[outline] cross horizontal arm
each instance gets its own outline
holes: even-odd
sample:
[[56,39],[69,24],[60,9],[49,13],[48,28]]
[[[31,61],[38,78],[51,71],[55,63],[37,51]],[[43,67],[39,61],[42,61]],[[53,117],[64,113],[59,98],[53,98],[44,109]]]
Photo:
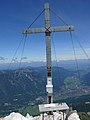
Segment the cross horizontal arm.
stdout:
[[70,31],[74,31],[74,27],[72,26],[63,26],[59,27],[56,27],[44,28],[45,27],[41,28],[34,28],[23,30],[23,32],[21,33],[26,34],[30,34],[39,33],[52,32],[61,32]]
[[50,30],[52,32],[61,32],[70,31],[74,31],[74,27],[72,26],[62,26],[60,27],[51,27]]
[[33,28],[24,30],[23,31],[22,33],[25,34],[30,34],[39,33],[43,33],[47,30],[44,28]]

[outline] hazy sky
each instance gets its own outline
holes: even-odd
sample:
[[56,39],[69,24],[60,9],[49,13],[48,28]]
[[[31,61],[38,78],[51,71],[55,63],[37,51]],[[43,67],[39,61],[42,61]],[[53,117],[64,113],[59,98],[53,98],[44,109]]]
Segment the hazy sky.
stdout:
[[[12,58],[19,44],[23,37],[22,32],[23,29],[28,27],[44,8],[43,8],[45,0],[5,0],[0,0],[0,62],[9,62]],[[75,26],[75,30],[73,33],[73,37],[77,58],[82,59],[86,58],[86,57],[83,52],[79,45],[77,44],[76,39],[79,40],[89,56],[90,56],[90,0],[46,0],[50,2],[50,5],[51,9],[57,13],[57,15],[64,19],[64,21],[70,25],[71,25]],[[45,34],[37,34],[33,35],[28,35],[23,56],[24,57],[25,57],[24,61],[45,61]],[[69,32],[64,32],[66,33],[52,33],[51,36],[51,42],[53,39],[54,43],[57,57],[58,61],[60,59],[74,59],[72,45],[70,37]],[[56,16],[51,13],[51,26],[59,26],[64,25]],[[44,25],[44,12],[41,16],[35,23],[32,27],[43,27]],[[23,43],[23,41],[15,57],[16,62],[19,58],[20,60]],[[54,48],[52,43],[52,58],[55,59]]]

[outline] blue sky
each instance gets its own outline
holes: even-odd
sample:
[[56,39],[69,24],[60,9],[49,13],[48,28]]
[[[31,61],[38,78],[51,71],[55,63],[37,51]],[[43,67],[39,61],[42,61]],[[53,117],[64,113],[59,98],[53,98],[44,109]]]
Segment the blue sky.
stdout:
[[[51,9],[57,13],[57,15],[64,19],[64,21],[70,25],[76,26],[75,27],[75,31],[73,33],[73,38],[76,52],[78,60],[79,59],[85,59],[86,57],[78,44],[77,45],[76,39],[78,39],[79,40],[89,56],[90,56],[90,0],[0,0],[0,61],[1,63],[6,62],[10,62],[15,52],[15,51],[23,37],[22,32],[23,29],[28,27],[36,17],[43,9],[43,6],[45,1],[49,1],[50,3]],[[45,35],[43,34],[38,34],[34,35],[28,35],[23,56],[23,57],[28,58],[22,61],[45,61]],[[51,36],[51,40],[53,39],[55,46],[57,58],[58,60],[63,59],[65,60],[70,59],[74,59],[74,57],[70,37],[68,32],[66,33],[52,33]],[[59,26],[64,25],[58,18],[51,13],[51,26]],[[32,27],[43,27],[44,25],[44,14],[41,15],[41,16],[35,23]],[[20,59],[22,48],[23,43],[22,43],[15,57],[17,61],[21,60]],[[52,59],[55,59],[54,49],[52,44]]]

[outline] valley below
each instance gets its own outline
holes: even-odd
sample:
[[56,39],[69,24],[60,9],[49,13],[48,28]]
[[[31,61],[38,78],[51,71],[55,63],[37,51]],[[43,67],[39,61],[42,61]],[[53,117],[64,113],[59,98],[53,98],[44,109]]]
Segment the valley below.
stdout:
[[[46,103],[47,99],[46,90],[46,67],[24,67],[20,69],[8,70],[1,70],[0,73],[0,116],[5,116],[12,112],[19,112],[23,114],[24,115],[26,115],[26,113],[30,113],[31,115],[35,115],[39,114],[38,107],[39,104]],[[54,94],[54,102],[59,102],[57,103],[65,102],[69,105],[72,105],[73,109],[75,109],[79,112],[90,112],[90,73],[89,69],[85,70],[79,70],[79,72],[77,71],[73,70],[73,71],[69,69],[65,69],[61,67],[53,67],[52,71],[53,73]],[[80,75],[79,77],[78,72]]]

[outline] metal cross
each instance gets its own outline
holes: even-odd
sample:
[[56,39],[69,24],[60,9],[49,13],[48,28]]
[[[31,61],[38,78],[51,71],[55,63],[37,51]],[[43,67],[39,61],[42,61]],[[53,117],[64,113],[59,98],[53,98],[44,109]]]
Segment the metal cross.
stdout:
[[46,87],[47,97],[47,103],[49,104],[53,102],[53,91],[52,76],[52,72],[51,57],[51,43],[50,36],[51,32],[58,32],[73,31],[74,29],[74,27],[72,26],[67,26],[55,27],[51,27],[50,24],[50,10],[49,3],[46,3],[44,7],[45,11],[45,29],[44,27],[42,28],[35,28],[27,29],[23,31],[23,34],[28,34],[41,33],[45,33],[46,37],[46,56],[47,70],[47,83]]

